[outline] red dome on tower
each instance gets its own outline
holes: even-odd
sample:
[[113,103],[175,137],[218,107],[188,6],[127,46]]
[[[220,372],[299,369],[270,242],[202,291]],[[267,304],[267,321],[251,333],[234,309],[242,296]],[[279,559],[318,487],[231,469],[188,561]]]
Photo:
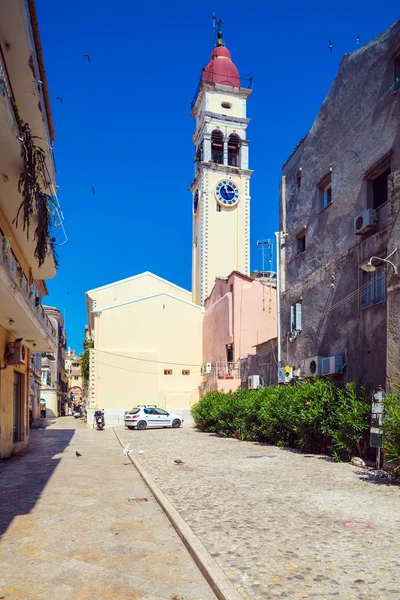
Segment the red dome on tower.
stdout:
[[204,69],[202,78],[204,82],[210,82],[235,87],[240,87],[240,78],[238,70],[232,61],[230,52],[224,45],[219,45],[213,49],[210,61],[205,69]]

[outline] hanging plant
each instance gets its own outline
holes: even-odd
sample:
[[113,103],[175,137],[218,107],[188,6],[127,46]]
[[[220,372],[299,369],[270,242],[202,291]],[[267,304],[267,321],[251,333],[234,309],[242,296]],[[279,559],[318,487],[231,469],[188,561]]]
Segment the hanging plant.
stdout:
[[56,262],[56,257],[54,253],[54,244],[50,238],[51,210],[55,204],[52,197],[41,190],[40,179],[46,181],[45,172],[45,163],[46,155],[43,149],[36,145],[29,124],[19,121],[20,139],[22,143],[22,156],[24,168],[20,175],[18,189],[23,198],[13,223],[18,227],[19,221],[22,217],[23,229],[27,231],[27,237],[29,240],[29,230],[32,217],[35,213],[38,219],[38,223],[34,233],[34,239],[36,243],[34,255],[38,261],[39,267],[41,267],[45,260],[51,247]]

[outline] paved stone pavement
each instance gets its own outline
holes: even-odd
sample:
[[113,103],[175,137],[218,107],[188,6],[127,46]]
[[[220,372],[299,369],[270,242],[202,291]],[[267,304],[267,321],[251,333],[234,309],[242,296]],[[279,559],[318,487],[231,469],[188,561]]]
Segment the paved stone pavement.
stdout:
[[[191,428],[129,431],[119,427],[118,433],[135,448],[145,453],[135,456],[171,501],[245,600],[284,598],[311,598],[319,600],[336,597],[341,600],[400,600],[400,487],[387,484],[386,480],[372,476],[368,471],[346,464],[336,464],[327,457],[306,455],[271,446],[222,438],[199,432]],[[186,463],[180,466],[173,464],[177,457]]]
[[[112,429],[100,432],[84,426],[83,422],[66,417],[47,423],[48,428],[32,431],[31,445],[22,454],[0,463],[0,596],[6,600],[54,599],[61,600],[98,600],[102,599],[125,600],[216,600],[214,595],[164,514],[130,461],[126,459]],[[76,451],[81,453],[82,457],[76,457]]]

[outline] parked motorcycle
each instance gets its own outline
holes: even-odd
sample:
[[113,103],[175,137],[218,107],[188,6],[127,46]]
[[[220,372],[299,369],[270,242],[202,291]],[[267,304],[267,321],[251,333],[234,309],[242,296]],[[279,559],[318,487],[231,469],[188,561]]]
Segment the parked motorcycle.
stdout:
[[103,410],[96,410],[94,414],[94,420],[93,427],[96,425],[97,430],[103,430],[105,426],[104,412],[104,408]]

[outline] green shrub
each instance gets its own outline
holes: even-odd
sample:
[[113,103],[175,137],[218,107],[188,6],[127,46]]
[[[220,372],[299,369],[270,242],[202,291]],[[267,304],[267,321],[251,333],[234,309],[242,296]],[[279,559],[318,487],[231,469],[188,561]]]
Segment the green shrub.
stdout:
[[397,386],[397,392],[387,395],[384,400],[385,416],[383,427],[384,433],[384,448],[387,461],[393,467],[392,476],[396,478],[400,477],[400,386]]
[[345,389],[337,388],[337,400],[333,414],[333,418],[331,428],[332,443],[330,448],[333,456],[338,460],[349,460],[354,456],[364,456],[363,442],[369,430],[371,404],[371,400],[366,389],[352,382]]
[[344,389],[330,379],[314,379],[287,386],[271,386],[252,391],[239,388],[235,393],[209,392],[193,407],[192,414],[195,422],[200,430],[217,432],[224,436],[231,436],[239,439],[266,442],[277,445],[296,448],[309,452],[331,453],[337,460],[349,460],[353,455],[363,455],[362,441],[369,429],[370,404],[365,390],[353,384]]

